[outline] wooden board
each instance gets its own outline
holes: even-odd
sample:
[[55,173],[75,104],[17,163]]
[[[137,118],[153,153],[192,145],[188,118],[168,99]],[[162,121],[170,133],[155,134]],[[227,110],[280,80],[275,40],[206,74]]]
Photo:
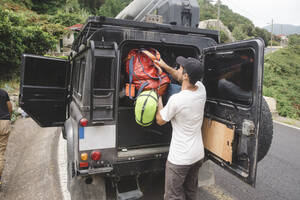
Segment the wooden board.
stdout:
[[206,118],[205,117],[203,123],[202,128],[202,132],[204,147],[211,152],[222,159],[228,162],[232,163],[232,142],[234,138],[234,129],[232,129],[228,128],[225,124]]

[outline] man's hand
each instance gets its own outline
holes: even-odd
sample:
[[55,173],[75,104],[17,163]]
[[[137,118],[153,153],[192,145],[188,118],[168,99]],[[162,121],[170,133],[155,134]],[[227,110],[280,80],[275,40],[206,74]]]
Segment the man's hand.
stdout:
[[156,114],[156,123],[161,126],[167,123],[167,122],[163,120],[160,114],[161,109],[163,109],[162,97],[160,96],[158,100],[158,106]]
[[158,65],[162,68],[168,73],[176,80],[180,82],[181,82],[180,73],[176,70],[168,65],[162,60],[164,59],[160,59],[158,62],[158,60],[154,60],[154,63]]
[[163,61],[165,60],[162,59],[158,60],[154,60],[154,63],[160,66],[160,67],[164,69],[168,67],[168,65]]

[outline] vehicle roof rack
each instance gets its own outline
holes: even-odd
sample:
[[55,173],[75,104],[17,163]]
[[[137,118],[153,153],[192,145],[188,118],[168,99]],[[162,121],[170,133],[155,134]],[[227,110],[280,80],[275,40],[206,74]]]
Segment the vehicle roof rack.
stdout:
[[160,24],[144,22],[140,22],[129,20],[108,18],[103,16],[93,16],[88,18],[80,33],[73,43],[72,48],[73,50],[78,51],[81,44],[86,44],[88,38],[95,32],[100,28],[107,26],[115,26],[132,28],[136,28],[146,30],[158,30],[162,32],[170,33],[187,34],[195,34],[204,36],[209,37],[213,39],[217,42],[219,37],[219,32],[214,30],[202,29],[198,29],[196,28],[179,26],[167,24]]

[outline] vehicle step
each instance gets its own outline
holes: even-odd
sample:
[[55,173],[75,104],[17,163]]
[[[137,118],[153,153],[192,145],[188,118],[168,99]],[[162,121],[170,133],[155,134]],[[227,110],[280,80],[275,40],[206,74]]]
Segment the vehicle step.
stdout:
[[120,200],[135,200],[140,199],[143,195],[143,193],[138,189],[136,190],[134,190],[122,193],[118,193],[117,195],[117,199]]

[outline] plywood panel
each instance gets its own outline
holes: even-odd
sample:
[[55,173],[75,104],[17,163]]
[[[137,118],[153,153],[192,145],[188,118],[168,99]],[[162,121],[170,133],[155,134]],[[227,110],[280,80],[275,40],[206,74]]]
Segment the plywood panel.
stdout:
[[222,159],[228,162],[232,163],[232,142],[234,138],[234,129],[232,129],[228,128],[225,124],[206,118],[205,117],[203,123],[202,128],[202,132],[204,147],[208,150],[216,155]]

